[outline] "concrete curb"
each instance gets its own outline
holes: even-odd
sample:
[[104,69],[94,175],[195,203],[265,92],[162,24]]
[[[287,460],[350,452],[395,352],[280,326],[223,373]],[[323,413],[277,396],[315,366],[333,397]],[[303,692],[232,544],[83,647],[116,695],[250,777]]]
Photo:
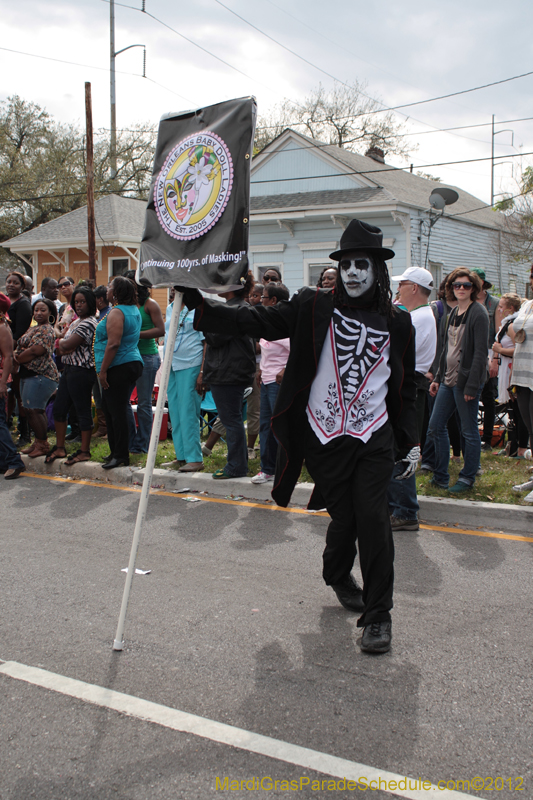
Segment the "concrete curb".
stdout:
[[[420,520],[423,524],[450,525],[533,535],[533,507],[515,505],[419,496]],[[175,470],[154,469],[152,488],[166,491],[177,492],[187,489],[194,493],[204,491],[213,497],[237,497],[248,501],[273,502],[271,496],[272,483],[252,484],[249,477],[214,481],[210,473],[180,473]],[[102,464],[95,462],[83,462],[69,468],[60,460],[46,466],[43,458],[32,459],[27,456],[21,456],[29,472],[98,482],[110,485],[127,485],[142,486],[145,470],[135,467],[122,467],[109,471],[102,470]],[[292,497],[292,506],[306,506],[313,489],[313,483],[300,483],[295,488]]]

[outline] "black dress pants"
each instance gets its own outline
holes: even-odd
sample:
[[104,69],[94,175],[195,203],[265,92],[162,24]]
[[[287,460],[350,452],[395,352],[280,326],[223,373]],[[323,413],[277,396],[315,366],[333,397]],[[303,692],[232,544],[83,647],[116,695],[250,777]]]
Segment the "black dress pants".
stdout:
[[387,493],[394,465],[392,428],[388,422],[373,434],[367,443],[350,436],[341,436],[323,446],[309,427],[306,439],[305,456],[306,466],[325,502],[331,521],[328,528],[323,556],[323,576],[327,585],[339,583],[349,575],[354,563],[358,543],[361,570],[364,582],[363,595],[365,610],[357,623],[360,628],[371,623],[390,620],[390,609],[392,608],[394,546],[390,522]]
[[139,361],[131,361],[108,369],[107,376],[109,388],[102,391],[102,408],[105,415],[111,455],[118,459],[129,460],[129,438],[127,408],[135,385],[143,370],[143,363]]

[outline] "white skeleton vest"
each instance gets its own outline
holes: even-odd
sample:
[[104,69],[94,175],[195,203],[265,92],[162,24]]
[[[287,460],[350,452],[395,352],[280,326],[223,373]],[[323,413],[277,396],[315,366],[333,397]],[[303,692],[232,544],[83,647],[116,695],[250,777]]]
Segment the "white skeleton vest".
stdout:
[[384,317],[361,309],[346,309],[343,314],[335,308],[320,357],[317,372],[312,384],[307,409],[307,415],[311,427],[321,443],[325,444],[337,437],[349,435],[367,442],[374,431],[384,425],[388,418],[386,404],[387,384],[390,374],[389,360],[390,338]]

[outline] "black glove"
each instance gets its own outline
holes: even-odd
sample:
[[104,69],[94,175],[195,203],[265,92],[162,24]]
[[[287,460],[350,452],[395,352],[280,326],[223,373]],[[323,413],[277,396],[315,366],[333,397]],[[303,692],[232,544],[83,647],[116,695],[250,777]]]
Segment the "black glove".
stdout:
[[190,310],[197,308],[202,302],[203,298],[200,292],[196,288],[178,286],[174,286],[175,291],[183,294],[183,302],[186,307]]

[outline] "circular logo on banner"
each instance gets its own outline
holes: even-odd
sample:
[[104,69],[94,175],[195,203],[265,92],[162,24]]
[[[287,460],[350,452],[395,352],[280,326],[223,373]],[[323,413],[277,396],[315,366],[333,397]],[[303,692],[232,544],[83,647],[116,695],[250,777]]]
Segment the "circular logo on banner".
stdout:
[[184,138],[170,152],[158,176],[154,192],[155,208],[162,228],[171,236],[180,240],[190,240],[201,236],[215,225],[227,205],[231,192],[233,180],[233,165],[231,156],[227,146],[221,138],[210,131]]

